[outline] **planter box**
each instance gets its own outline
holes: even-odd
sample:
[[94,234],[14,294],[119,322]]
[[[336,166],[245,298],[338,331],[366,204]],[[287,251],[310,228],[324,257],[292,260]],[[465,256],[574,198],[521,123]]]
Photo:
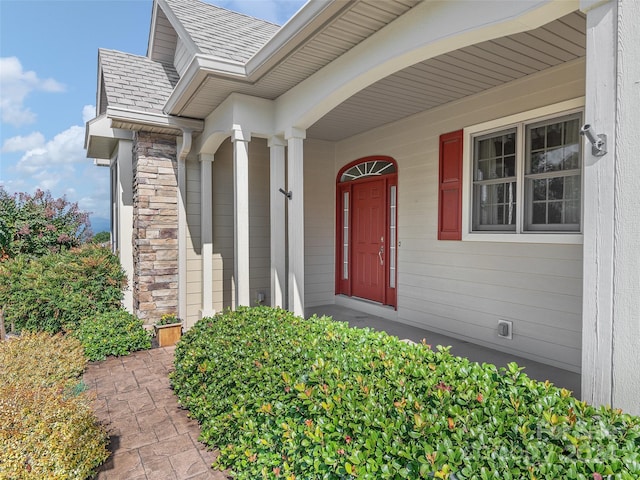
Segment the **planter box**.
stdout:
[[182,323],[173,323],[175,324],[159,325],[154,325],[157,340],[160,347],[171,346],[176,344],[180,340],[182,332]]

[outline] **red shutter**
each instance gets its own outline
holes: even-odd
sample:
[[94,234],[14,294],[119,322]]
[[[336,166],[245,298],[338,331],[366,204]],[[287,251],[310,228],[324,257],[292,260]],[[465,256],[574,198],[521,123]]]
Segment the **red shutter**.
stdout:
[[439,167],[438,240],[461,240],[462,234],[462,176],[463,130],[453,132],[441,135],[439,147]]

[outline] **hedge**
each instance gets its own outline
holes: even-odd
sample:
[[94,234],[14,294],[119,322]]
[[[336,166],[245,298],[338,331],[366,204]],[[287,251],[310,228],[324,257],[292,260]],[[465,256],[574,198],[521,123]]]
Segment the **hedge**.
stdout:
[[103,360],[108,356],[120,356],[127,355],[132,352],[151,348],[151,333],[143,327],[143,321],[123,309],[118,309],[82,319],[76,330],[71,331],[71,335],[79,340],[83,344],[85,356],[91,361]]
[[243,308],[201,320],[183,336],[175,351],[175,371],[170,378],[181,403],[201,425],[201,440],[221,452],[214,466],[232,471],[234,478],[333,479],[423,478],[476,479],[636,479],[640,477],[640,419],[610,408],[595,408],[572,397],[568,390],[528,378],[515,363],[501,369],[452,356],[446,348],[431,349],[428,345],[410,345],[381,332],[353,328],[325,317],[303,320],[283,310],[261,307]]
[[94,245],[87,244],[81,247],[36,258],[21,256],[0,263],[0,308],[5,307],[5,318],[8,323],[13,322],[18,330],[41,331],[56,333],[64,329],[77,327],[82,319],[120,307],[126,280],[126,276],[120,265],[118,258],[107,249]]
[[[73,338],[40,334],[25,334],[19,338],[0,343],[0,430],[0,480],[54,479],[59,480],[83,480],[92,477],[97,467],[105,461],[108,456],[106,431],[97,422],[92,410],[90,397],[85,392],[79,377],[86,362],[79,342]],[[24,370],[20,376],[21,366]]]

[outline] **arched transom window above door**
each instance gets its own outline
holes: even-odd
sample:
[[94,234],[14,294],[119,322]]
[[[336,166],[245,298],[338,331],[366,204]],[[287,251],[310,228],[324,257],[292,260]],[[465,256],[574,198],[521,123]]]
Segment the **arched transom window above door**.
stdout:
[[340,183],[356,180],[367,177],[386,175],[396,173],[396,166],[393,162],[385,160],[370,160],[355,165],[343,172],[340,178]]

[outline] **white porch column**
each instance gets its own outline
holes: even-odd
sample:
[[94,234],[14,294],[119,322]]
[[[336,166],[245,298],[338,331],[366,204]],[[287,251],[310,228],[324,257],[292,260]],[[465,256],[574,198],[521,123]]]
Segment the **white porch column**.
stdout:
[[215,314],[213,306],[213,217],[212,188],[212,166],[214,159],[214,154],[200,154],[201,190],[201,247],[202,275],[202,302],[200,312],[200,318],[209,317]]
[[637,0],[593,1],[582,0],[581,8],[587,15],[587,54],[585,122],[591,124],[596,133],[607,135],[607,154],[600,157],[592,156],[590,143],[585,141],[584,198],[583,322],[582,398],[590,403],[611,405],[633,414],[640,414],[640,354],[638,350],[640,339],[640,203],[637,193],[637,180],[640,176],[640,165],[638,161],[640,120],[637,101],[640,97],[640,57],[637,47],[640,43],[640,37],[636,23],[640,16],[640,4]]
[[306,136],[305,131],[295,128],[287,129],[286,136],[288,143],[288,189],[291,194],[288,204],[288,230],[289,242],[288,247],[289,269],[288,280],[289,284],[288,309],[298,316],[304,316],[304,284],[305,280],[304,259],[304,193],[303,142]]
[[271,276],[271,306],[285,307],[285,297],[284,293],[286,269],[285,203],[287,199],[279,190],[285,188],[285,141],[276,136],[269,138],[270,158],[270,244],[271,260],[270,264]]
[[234,146],[234,161],[233,166],[234,188],[234,269],[235,291],[235,306],[250,306],[250,289],[249,250],[249,208],[248,155],[248,144],[251,139],[251,135],[240,128],[234,128],[231,138]]
[[115,206],[116,214],[114,219],[116,242],[119,253],[121,264],[126,273],[129,287],[124,291],[123,306],[128,312],[133,313],[133,198],[132,141],[126,140],[120,140],[118,144],[117,163],[116,167],[117,173]]

